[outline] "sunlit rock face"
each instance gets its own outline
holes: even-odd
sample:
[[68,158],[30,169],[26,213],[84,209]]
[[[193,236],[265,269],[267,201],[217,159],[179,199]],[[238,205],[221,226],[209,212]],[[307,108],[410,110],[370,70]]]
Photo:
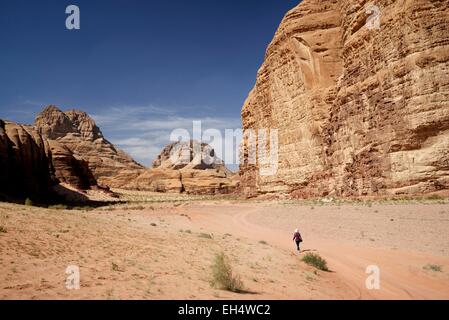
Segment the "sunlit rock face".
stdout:
[[186,142],[175,142],[165,147],[154,162],[152,168],[146,171],[136,179],[126,186],[129,189],[134,189],[157,192],[182,193],[201,195],[228,194],[234,191],[238,182],[237,176],[229,170],[226,167],[222,160],[217,157],[213,148],[206,144],[193,141]]
[[[365,24],[373,12],[367,12],[369,1],[337,0],[329,1],[305,0],[286,15],[267,50],[265,60],[258,73],[256,85],[249,95],[242,110],[243,127],[247,129],[274,128],[279,130],[278,170],[275,175],[264,176],[259,173],[259,164],[241,164],[241,185],[247,193],[284,193],[303,198],[329,196],[383,196],[395,194],[413,195],[449,189],[449,1],[376,1],[380,15],[380,29],[370,28]],[[248,143],[244,140],[243,149],[247,154]]]
[[[78,160],[80,165],[87,167],[91,174],[97,181],[99,185],[107,187],[122,187],[138,176],[144,171],[144,167],[137,163],[128,155],[107,141],[93,119],[85,112],[77,110],[72,110],[64,112],[54,106],[48,106],[36,117],[35,124],[36,129],[45,137],[54,144],[52,144],[60,156],[61,167],[68,167],[63,165],[62,166],[64,154],[68,151]],[[63,179],[71,180],[68,169],[59,173]],[[74,170],[84,170],[81,167]]]

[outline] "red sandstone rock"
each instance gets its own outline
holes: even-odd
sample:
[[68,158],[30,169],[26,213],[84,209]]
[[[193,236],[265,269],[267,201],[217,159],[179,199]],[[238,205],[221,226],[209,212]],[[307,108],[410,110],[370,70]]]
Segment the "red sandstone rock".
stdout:
[[[359,196],[382,196],[404,194],[413,195],[449,189],[449,1],[396,1],[380,0],[375,2],[381,13],[381,30],[367,28],[366,1],[358,0],[305,0],[286,15],[266,53],[265,60],[257,75],[257,81],[242,110],[243,128],[248,129],[271,128],[279,129],[279,169],[274,176],[259,175],[259,165],[241,164],[242,190],[248,193],[290,193],[303,198],[333,195],[346,197]],[[248,140],[243,149],[248,152]]]

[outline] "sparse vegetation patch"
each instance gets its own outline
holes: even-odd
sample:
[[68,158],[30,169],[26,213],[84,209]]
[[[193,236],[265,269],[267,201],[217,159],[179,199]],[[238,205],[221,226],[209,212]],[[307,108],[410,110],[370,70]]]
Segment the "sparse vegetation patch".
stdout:
[[302,261],[309,265],[314,267],[320,270],[325,271],[329,271],[326,260],[321,257],[320,255],[312,253],[308,253],[303,257]]
[[212,276],[211,285],[216,288],[233,292],[239,293],[243,292],[243,283],[238,275],[234,274],[231,266],[227,258],[224,253],[220,253],[215,256],[214,264],[212,266]]
[[442,272],[442,266],[433,264],[429,264],[423,267],[426,270],[437,272]]

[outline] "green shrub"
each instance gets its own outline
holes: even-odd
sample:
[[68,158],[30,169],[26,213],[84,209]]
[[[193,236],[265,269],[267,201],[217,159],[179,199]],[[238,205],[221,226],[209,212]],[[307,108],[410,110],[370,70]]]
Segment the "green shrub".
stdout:
[[212,276],[211,285],[216,288],[233,292],[240,293],[243,291],[243,284],[239,276],[235,275],[232,270],[232,268],[227,258],[224,253],[220,253],[215,256],[215,260],[212,266]]
[[442,266],[433,264],[429,264],[423,267],[426,271],[427,270],[438,272],[442,272]]
[[121,270],[120,269],[118,265],[119,264],[117,264],[113,262],[111,264],[111,268],[112,270],[117,272]]
[[26,205],[24,206],[34,206],[34,202],[29,198],[26,199],[24,204]]
[[320,256],[317,254],[311,253],[307,253],[303,258],[302,260],[307,264],[316,268],[323,271],[329,271],[326,260],[325,260]]
[[425,198],[428,200],[443,200],[445,199],[441,196],[437,194],[433,194],[428,196]]
[[145,207],[141,205],[137,205],[139,206],[134,206],[127,209],[131,210],[135,210],[140,211],[145,209]]

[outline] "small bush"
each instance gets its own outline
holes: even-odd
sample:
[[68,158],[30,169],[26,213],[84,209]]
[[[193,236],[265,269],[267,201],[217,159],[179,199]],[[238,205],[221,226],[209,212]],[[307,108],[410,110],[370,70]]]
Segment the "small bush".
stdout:
[[34,202],[29,198],[26,199],[24,204],[26,205],[24,206],[34,206]]
[[433,195],[426,196],[428,197],[425,199],[430,200],[443,200],[445,199],[441,196],[437,194],[433,194]]
[[119,272],[120,270],[119,266],[115,263],[113,261],[111,264],[111,269],[114,271]]
[[317,254],[311,253],[309,253],[305,255],[302,260],[307,264],[316,268],[323,271],[329,271],[326,260],[325,261],[322,257]]
[[442,272],[442,266],[439,265],[429,264],[423,267],[425,268],[423,269],[437,272]]
[[78,211],[91,211],[95,209],[96,208],[91,206],[85,205],[87,206],[79,206],[73,207],[73,210]]
[[145,207],[141,205],[137,206],[136,206],[128,208],[130,210],[135,210],[140,211],[145,209]]
[[7,233],[7,230],[4,226],[0,226],[0,233]]
[[240,293],[243,291],[243,284],[239,276],[235,275],[232,270],[232,268],[227,258],[224,253],[220,253],[215,256],[215,260],[212,266],[212,276],[211,285],[216,288],[233,292]]
[[263,240],[258,242],[263,245],[267,245],[269,244],[265,241]]

